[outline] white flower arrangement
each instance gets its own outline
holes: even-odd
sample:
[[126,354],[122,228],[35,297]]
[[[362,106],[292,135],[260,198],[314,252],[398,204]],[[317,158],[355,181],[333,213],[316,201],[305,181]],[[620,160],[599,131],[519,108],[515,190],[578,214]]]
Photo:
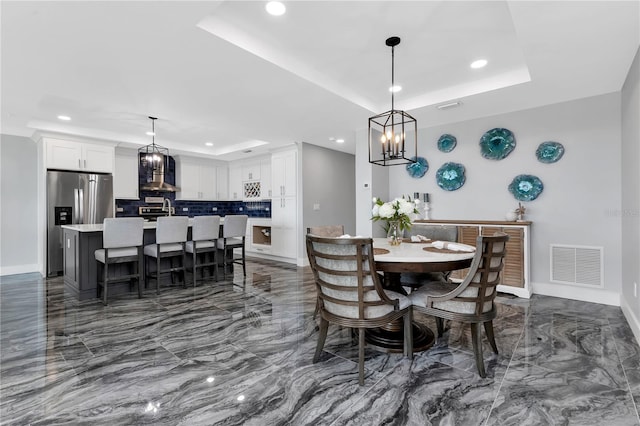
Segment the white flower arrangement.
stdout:
[[402,231],[407,230],[411,228],[411,221],[410,214],[418,214],[419,212],[417,207],[421,200],[408,198],[403,197],[401,198],[395,198],[393,201],[385,202],[375,196],[372,200],[374,204],[372,211],[372,221],[384,220],[388,222],[397,221]]

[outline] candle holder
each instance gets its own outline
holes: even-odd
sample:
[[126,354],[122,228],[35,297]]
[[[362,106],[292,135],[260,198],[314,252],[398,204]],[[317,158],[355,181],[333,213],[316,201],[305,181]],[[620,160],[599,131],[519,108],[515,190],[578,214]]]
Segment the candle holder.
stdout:
[[430,214],[431,207],[430,206],[430,197],[429,193],[424,193],[423,196],[423,200],[424,208],[423,206],[424,212],[424,218],[425,220],[429,220],[431,219]]
[[425,220],[429,220],[431,219],[430,214],[431,207],[429,202],[424,202],[424,208],[423,206],[424,212],[424,218]]

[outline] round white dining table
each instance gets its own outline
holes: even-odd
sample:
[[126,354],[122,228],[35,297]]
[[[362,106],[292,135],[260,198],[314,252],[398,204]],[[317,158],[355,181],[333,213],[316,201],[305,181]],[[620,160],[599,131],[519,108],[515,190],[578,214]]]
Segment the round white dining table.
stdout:
[[[475,248],[464,244],[454,243],[458,246],[471,251],[455,251],[448,249],[438,249],[434,247],[432,242],[403,242],[399,245],[393,246],[389,244],[386,238],[374,238],[373,242],[376,270],[384,273],[384,287],[406,295],[400,281],[401,273],[408,273],[445,272],[462,269],[469,267],[475,255]],[[403,352],[403,328],[401,320],[380,328],[367,330],[366,338],[369,344],[387,352]],[[414,321],[413,326],[413,342],[414,352],[423,351],[432,346],[435,340],[435,336],[429,327]]]

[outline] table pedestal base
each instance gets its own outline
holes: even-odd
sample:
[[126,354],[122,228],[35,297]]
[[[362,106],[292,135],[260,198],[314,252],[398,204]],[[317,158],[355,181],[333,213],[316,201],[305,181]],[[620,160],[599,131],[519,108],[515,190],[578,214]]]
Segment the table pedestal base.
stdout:
[[[394,326],[392,330],[385,328],[368,329],[366,332],[366,342],[370,345],[381,351],[391,353],[404,353],[404,334],[402,329],[396,330]],[[434,334],[427,326],[413,322],[413,352],[418,352],[426,350],[434,344],[435,340]]]

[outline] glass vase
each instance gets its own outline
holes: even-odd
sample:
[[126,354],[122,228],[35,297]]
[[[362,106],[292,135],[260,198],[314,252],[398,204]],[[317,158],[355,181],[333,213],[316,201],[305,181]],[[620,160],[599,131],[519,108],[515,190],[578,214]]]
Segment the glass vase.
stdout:
[[388,221],[389,227],[387,233],[387,238],[389,245],[396,246],[401,244],[403,236],[403,232],[401,228],[400,221]]

